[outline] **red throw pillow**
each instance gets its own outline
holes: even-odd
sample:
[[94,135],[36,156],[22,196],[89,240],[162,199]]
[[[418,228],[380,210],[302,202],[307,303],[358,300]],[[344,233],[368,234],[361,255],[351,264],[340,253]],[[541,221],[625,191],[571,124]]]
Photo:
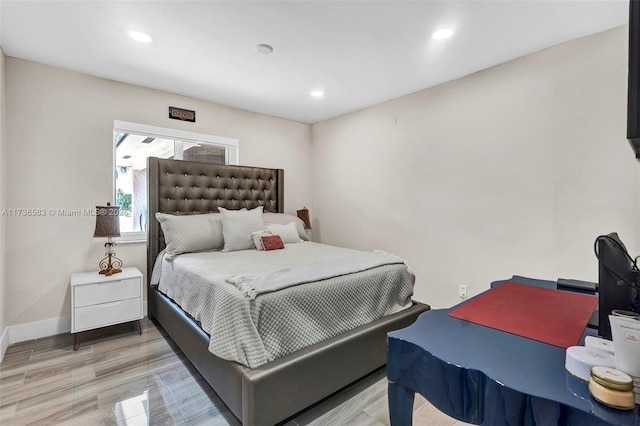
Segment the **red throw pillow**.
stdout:
[[284,244],[280,236],[278,235],[272,235],[268,236],[261,236],[264,248],[265,251],[281,249],[285,249]]

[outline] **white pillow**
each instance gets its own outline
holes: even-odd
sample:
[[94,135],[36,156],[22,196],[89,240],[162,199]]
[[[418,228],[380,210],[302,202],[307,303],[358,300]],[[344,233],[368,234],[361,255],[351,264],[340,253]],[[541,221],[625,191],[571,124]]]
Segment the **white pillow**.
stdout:
[[218,213],[186,215],[175,215],[157,212],[156,218],[160,224],[164,235],[166,246],[165,253],[169,260],[180,254],[184,253],[201,251],[205,250],[222,249],[224,244],[222,222],[221,224],[222,215]]
[[270,230],[273,235],[279,235],[284,243],[298,243],[303,241],[299,237],[296,227],[295,222],[291,222],[285,225],[275,224],[268,224],[266,229]]
[[265,229],[260,231],[256,231],[251,233],[254,244],[258,251],[259,250],[264,250],[264,246],[261,237],[267,235],[272,235],[271,231],[267,229]]
[[294,215],[287,214],[283,213],[270,213],[266,212],[268,213],[264,213],[264,219],[265,223],[279,224],[284,225],[294,221],[299,236],[302,240],[307,241],[309,240],[309,237],[306,230],[305,231],[304,223],[301,219]]
[[222,215],[222,225],[224,240],[224,244],[223,251],[234,251],[251,249],[256,248],[251,233],[265,229],[263,217],[263,205],[251,210],[228,210],[220,207],[219,210]]

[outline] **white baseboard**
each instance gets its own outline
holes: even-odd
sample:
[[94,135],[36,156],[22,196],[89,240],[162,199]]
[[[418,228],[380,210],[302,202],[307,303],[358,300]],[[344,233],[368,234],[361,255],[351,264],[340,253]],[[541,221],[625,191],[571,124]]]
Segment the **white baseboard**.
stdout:
[[5,327],[5,328],[0,336],[0,362],[2,362],[5,353],[9,345],[9,336],[8,327]]
[[[71,330],[71,317],[63,317],[59,318],[55,318],[7,327],[0,338],[0,362],[6,349],[9,345],[29,340],[32,340],[64,333],[69,333]],[[146,316],[148,312],[148,306],[146,300],[143,304],[143,316]]]
[[55,318],[17,325],[9,326],[9,344],[13,344],[25,341],[32,340],[64,333],[69,333],[71,329],[71,317],[63,317],[59,318]]

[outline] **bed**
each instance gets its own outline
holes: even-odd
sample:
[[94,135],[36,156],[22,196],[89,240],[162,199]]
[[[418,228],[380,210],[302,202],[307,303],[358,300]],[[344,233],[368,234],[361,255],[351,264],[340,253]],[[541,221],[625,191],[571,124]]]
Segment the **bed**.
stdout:
[[420,313],[429,309],[428,305],[417,303],[401,311],[251,368],[238,362],[228,361],[211,353],[209,347],[211,336],[189,315],[152,283],[152,272],[158,255],[166,246],[162,228],[156,219],[156,213],[183,215],[214,213],[220,208],[232,210],[251,209],[262,206],[267,213],[282,213],[284,205],[284,170],[253,167],[233,166],[167,159],[149,158],[147,170],[148,196],[148,256],[147,260],[149,317],[161,326],[225,403],[233,414],[246,425],[271,425],[279,423],[382,366],[386,363],[386,332],[409,326]]

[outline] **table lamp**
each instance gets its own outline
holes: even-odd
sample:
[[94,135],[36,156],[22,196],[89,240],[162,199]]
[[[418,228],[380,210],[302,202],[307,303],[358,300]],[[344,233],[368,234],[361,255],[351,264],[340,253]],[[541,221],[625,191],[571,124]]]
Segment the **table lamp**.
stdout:
[[100,269],[99,273],[108,276],[121,272],[122,261],[115,256],[115,247],[116,243],[112,241],[112,237],[120,237],[119,220],[119,206],[112,206],[108,201],[106,206],[96,206],[96,222],[94,238],[106,237],[109,240],[104,244],[105,248],[105,257],[99,263]]

